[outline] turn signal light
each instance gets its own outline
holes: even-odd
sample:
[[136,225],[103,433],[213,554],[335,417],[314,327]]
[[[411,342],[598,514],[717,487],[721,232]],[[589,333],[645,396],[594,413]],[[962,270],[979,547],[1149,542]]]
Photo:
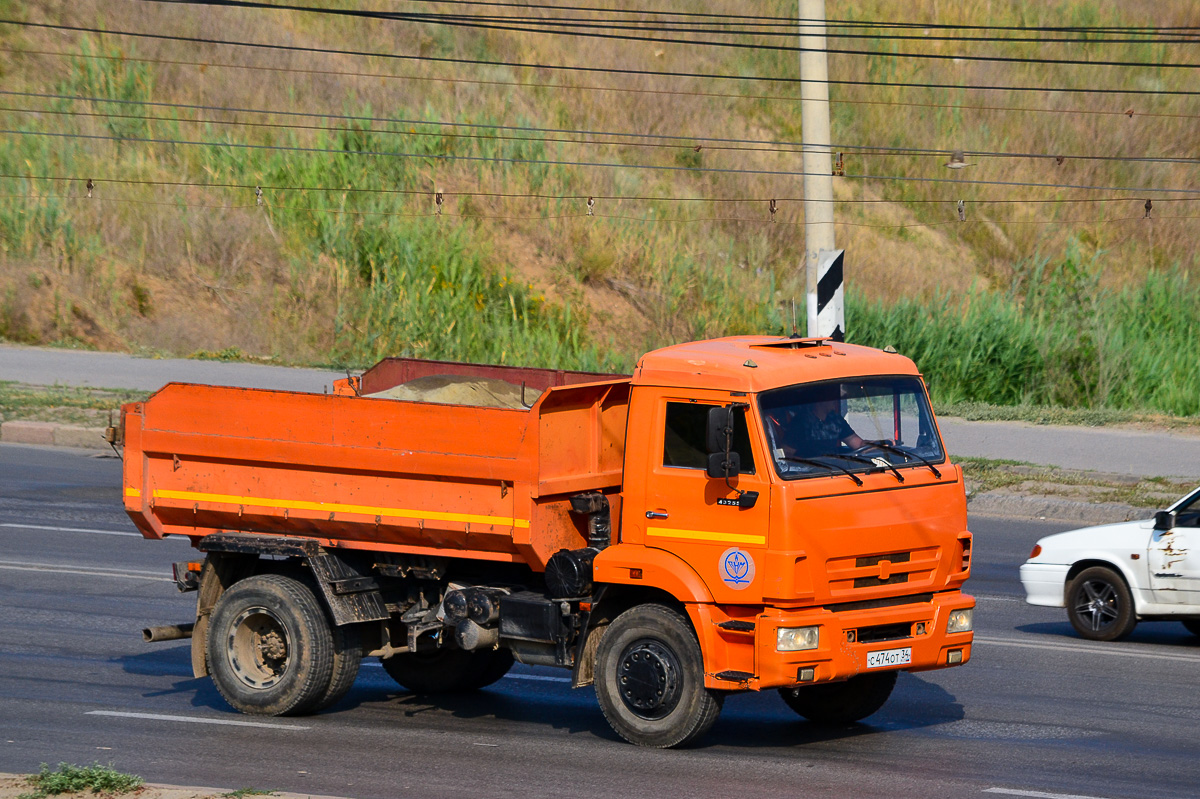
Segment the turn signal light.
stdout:
[[1029,556],[1029,559],[1033,559],[1039,556],[1042,552],[1042,548],[1040,544],[1036,544],[1033,548]]

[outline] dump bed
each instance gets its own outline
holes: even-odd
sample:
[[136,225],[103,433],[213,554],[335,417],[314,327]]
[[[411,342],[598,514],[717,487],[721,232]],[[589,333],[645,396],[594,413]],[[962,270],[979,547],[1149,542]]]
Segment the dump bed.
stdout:
[[[122,408],[125,506],[144,536],[188,535],[194,542],[213,532],[246,532],[317,538],[323,546],[516,562],[541,570],[554,551],[584,546],[585,524],[568,513],[567,495],[587,491],[617,492],[621,485],[630,380],[617,376],[389,358],[362,376],[339,382],[334,394],[314,394],[170,383],[146,401]],[[533,407],[513,409],[373,398],[357,392],[381,392],[414,378],[438,374],[499,378],[523,387]]]

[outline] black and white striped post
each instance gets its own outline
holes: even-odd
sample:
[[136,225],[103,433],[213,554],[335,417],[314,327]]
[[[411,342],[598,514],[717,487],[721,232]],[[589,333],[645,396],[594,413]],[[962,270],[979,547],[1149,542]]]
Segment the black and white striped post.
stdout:
[[803,183],[805,230],[805,252],[804,275],[807,300],[807,332],[810,337],[832,337],[842,341],[844,334],[842,279],[842,251],[836,249],[831,157],[825,0],[798,0],[800,55]]
[[844,250],[821,250],[818,256],[816,290],[808,293],[808,301],[809,335],[813,337],[830,337],[837,341],[844,341],[845,326],[844,317],[844,279],[843,270]]

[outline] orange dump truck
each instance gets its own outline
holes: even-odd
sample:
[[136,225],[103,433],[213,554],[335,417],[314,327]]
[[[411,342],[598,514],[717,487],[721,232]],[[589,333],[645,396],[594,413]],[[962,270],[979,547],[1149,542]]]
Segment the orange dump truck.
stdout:
[[[636,744],[664,747],[686,744],[710,728],[729,692],[774,689],[800,715],[818,722],[857,721],[881,708],[901,671],[940,669],[969,661],[974,600],[961,592],[971,554],[962,471],[948,460],[915,364],[900,355],[821,339],[734,337],[668,347],[642,356],[632,377],[395,359],[336,383],[332,395],[170,384],[146,401],[125,406],[114,438],[124,443],[124,506],[145,537],[186,536],[205,557],[174,565],[179,588],[199,592],[195,623],[146,629],[147,640],[191,636],[194,674],[210,676],[232,707],[254,714],[301,714],[331,706],[349,691],[363,656],[379,656],[388,674],[414,693],[478,690],[502,677],[515,661],[570,668],[575,687],[593,684],[604,714],[618,734]],[[513,408],[400,398],[407,387],[429,382],[506,385],[520,398]]]

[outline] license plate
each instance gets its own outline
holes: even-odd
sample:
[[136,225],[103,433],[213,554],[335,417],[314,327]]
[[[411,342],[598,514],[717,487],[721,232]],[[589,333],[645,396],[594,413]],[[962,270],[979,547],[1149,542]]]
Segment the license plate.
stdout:
[[875,651],[867,653],[867,668],[875,668],[905,665],[912,662],[912,652],[910,647],[896,649]]

